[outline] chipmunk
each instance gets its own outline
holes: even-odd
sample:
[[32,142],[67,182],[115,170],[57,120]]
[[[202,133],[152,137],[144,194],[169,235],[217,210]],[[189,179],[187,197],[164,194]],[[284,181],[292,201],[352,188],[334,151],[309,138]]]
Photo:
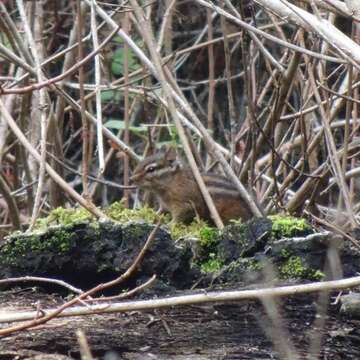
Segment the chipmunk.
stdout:
[[[130,180],[136,185],[142,189],[147,190],[155,194],[159,201],[162,208],[170,212],[174,222],[190,223],[196,216],[204,220],[212,222],[210,213],[196,181],[190,168],[179,161],[174,150],[169,150],[146,158],[137,165]],[[241,198],[234,185],[224,177],[216,174],[208,173],[202,173],[203,179],[208,189],[221,218],[226,223],[231,219],[238,219],[247,220],[253,216],[247,205]]]

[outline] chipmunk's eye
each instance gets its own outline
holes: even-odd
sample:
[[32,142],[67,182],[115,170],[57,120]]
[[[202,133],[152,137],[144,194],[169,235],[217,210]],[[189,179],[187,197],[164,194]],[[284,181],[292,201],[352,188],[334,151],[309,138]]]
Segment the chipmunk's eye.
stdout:
[[151,164],[146,167],[146,172],[149,173],[155,171],[156,167],[156,166]]

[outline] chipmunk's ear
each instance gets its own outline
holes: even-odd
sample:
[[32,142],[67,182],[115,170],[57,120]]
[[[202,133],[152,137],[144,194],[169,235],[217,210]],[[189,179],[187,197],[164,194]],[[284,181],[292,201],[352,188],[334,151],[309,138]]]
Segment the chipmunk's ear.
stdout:
[[172,147],[168,147],[170,148],[166,149],[165,154],[165,159],[170,162],[174,162],[177,158],[177,153],[176,148]]

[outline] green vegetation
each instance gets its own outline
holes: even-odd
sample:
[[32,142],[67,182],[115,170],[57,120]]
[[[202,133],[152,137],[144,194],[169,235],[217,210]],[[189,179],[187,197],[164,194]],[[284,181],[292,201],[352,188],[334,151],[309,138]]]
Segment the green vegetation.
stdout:
[[279,239],[283,237],[290,237],[308,234],[311,232],[311,228],[305,219],[293,217],[294,216],[274,215],[268,217],[272,222],[272,239]]
[[149,207],[142,207],[138,209],[129,209],[124,207],[123,203],[121,201],[113,203],[109,208],[104,210],[105,214],[110,218],[115,221],[122,223],[126,223],[132,221],[141,221],[149,223],[154,223],[160,221],[163,223],[170,221],[170,216],[163,214],[159,214]]
[[[123,130],[125,129],[125,122],[124,120],[116,119],[110,119],[103,125],[106,127],[110,129]],[[139,125],[141,126],[129,126],[129,131],[135,134],[141,135],[142,134],[146,134],[147,132],[147,127],[143,126]]]
[[38,234],[25,235],[21,236],[16,235],[17,237],[14,241],[10,241],[4,244],[1,250],[0,261],[5,264],[21,264],[21,258],[24,258],[29,252],[40,252],[49,251],[60,254],[68,252],[71,248],[73,234],[63,229],[60,228],[56,229],[51,229],[51,233],[46,238],[46,242],[43,237]]
[[218,271],[222,268],[224,264],[223,263],[220,259],[216,258],[215,254],[211,253],[208,260],[200,264],[200,268],[202,272],[209,273]]
[[223,266],[223,262],[217,255],[217,248],[219,232],[216,228],[209,227],[206,222],[199,220],[194,220],[191,224],[187,225],[178,223],[174,223],[170,225],[170,232],[173,239],[176,240],[187,238],[196,238],[199,243],[198,253],[194,261],[200,268],[204,272],[214,272],[219,270]]
[[223,265],[223,261],[217,256],[217,247],[220,233],[218,229],[211,227],[205,222],[201,220],[194,220],[191,224],[187,225],[179,223],[172,223],[170,226],[170,232],[173,239],[176,240],[188,238],[196,238],[199,243],[199,251],[194,261],[200,268],[204,272],[214,272],[220,270]]
[[282,249],[280,253],[280,256],[285,259],[289,258],[292,255],[290,250],[286,249]]
[[69,226],[78,223],[83,222],[87,222],[95,219],[86,209],[82,208],[71,208],[67,209],[60,207],[51,211],[47,217],[39,219],[36,224],[35,229],[39,230],[44,229],[52,225],[62,225]]
[[[104,213],[111,219],[122,224],[124,224],[132,221],[137,222],[143,222],[151,224],[159,222],[169,225],[172,238],[176,240],[183,238],[195,237],[199,239],[201,245],[209,249],[214,246],[218,234],[218,230],[210,227],[203,221],[193,221],[190,225],[186,225],[179,223],[170,223],[171,218],[169,214],[159,214],[149,207],[142,207],[138,209],[129,209],[124,207],[123,202],[114,202],[108,209],[104,209]],[[44,230],[50,226],[59,225],[71,226],[78,223],[87,222],[96,229],[98,225],[98,221],[86,210],[82,208],[75,208],[67,209],[59,207],[50,212],[47,217],[39,219],[35,228],[37,230]]]
[[214,272],[219,270],[224,265],[222,260],[217,256],[217,247],[220,233],[218,229],[210,227],[206,222],[199,220],[194,220],[191,224],[187,225],[178,223],[174,223],[170,225],[170,232],[173,239],[176,240],[187,238],[197,238],[199,246],[198,252],[194,261],[200,268],[204,272]]
[[[124,72],[124,59],[126,54],[127,55],[128,66],[130,73],[140,68],[140,65],[138,60],[134,53],[131,49],[128,49],[127,54],[124,51],[124,43],[122,38],[116,36],[115,41],[119,44],[119,48],[116,49],[113,55],[111,66],[111,70],[114,75],[118,76],[122,76]],[[142,42],[138,40],[137,45],[141,47],[142,46]]]
[[[151,224],[159,221],[169,226],[170,234],[174,240],[189,238],[194,238],[198,239],[199,249],[198,255],[194,261],[197,263],[204,272],[212,272],[218,270],[225,264],[218,254],[218,243],[221,232],[217,229],[209,226],[206,222],[199,220],[195,220],[191,224],[187,225],[179,223],[172,223],[170,215],[160,214],[156,213],[152,208],[144,207],[137,209],[128,209],[124,207],[123,203],[120,201],[114,203],[104,211],[109,218],[119,223],[124,224],[132,221]],[[99,228],[99,223],[88,211],[82,208],[75,208],[71,209],[57,208],[50,213],[46,218],[39,219],[36,225],[36,230],[43,231],[52,226],[63,225],[70,227],[78,223],[87,222],[96,232]],[[35,242],[26,240],[30,244],[27,246],[35,246],[39,251],[41,246],[45,249],[54,249],[61,252],[67,251],[70,247],[70,236],[64,228],[61,232],[56,233],[60,238],[56,240],[52,237],[41,245],[39,244],[39,236]],[[135,225],[126,229],[131,232],[133,237],[143,236],[144,228]],[[20,254],[24,249],[18,249]]]
[[202,247],[207,249],[210,251],[215,250],[216,247],[218,243],[218,239],[219,231],[215,228],[210,227],[206,225],[203,225],[199,230],[199,240]]
[[200,267],[203,272],[214,272],[220,270],[224,264],[222,260],[217,254],[217,247],[219,239],[219,232],[216,228],[212,228],[206,225],[205,225],[199,229],[198,235],[199,243],[201,248],[201,252]]
[[[224,265],[224,260],[218,252],[219,237],[224,236],[231,238],[242,239],[246,240],[246,236],[242,237],[238,235],[246,231],[246,224],[238,224],[235,230],[233,227],[225,229],[224,233],[215,228],[211,227],[204,221],[196,220],[189,225],[170,222],[170,215],[159,214],[149,207],[144,207],[137,209],[126,209],[121,201],[114,203],[104,211],[109,218],[119,223],[123,224],[131,222],[152,223],[160,222],[168,224],[171,236],[175,240],[190,238],[196,238],[198,242],[197,253],[194,262],[200,267],[203,272],[214,272],[220,270]],[[71,227],[76,224],[86,222],[98,232],[100,223],[86,210],[82,208],[71,209],[57,208],[50,213],[46,218],[39,219],[36,225],[36,230],[40,230],[40,234],[19,236],[14,242],[10,242],[3,247],[0,261],[2,260],[8,263],[19,263],[19,258],[32,251],[51,251],[61,253],[68,252],[71,248],[72,234]],[[307,268],[300,257],[295,256],[283,248],[281,255],[282,260],[278,271],[283,278],[295,278],[320,279],[324,276],[320,271]],[[311,232],[311,228],[305,220],[289,216],[277,216],[270,216],[272,223],[272,238],[289,237]],[[131,232],[134,237],[143,236],[144,228],[134,224],[126,229]],[[249,262],[248,270],[260,270],[262,265],[258,262]],[[47,230],[47,236],[41,236],[41,232]]]
[[259,271],[263,270],[264,266],[264,263],[254,259],[248,259],[248,269],[254,271]]
[[[51,211],[47,217],[38,220],[35,229],[38,230],[43,230],[50,226],[59,225],[69,226],[83,222],[87,222],[96,227],[97,221],[85,208],[73,208],[67,209],[59,207]],[[142,221],[152,223],[159,221],[165,222],[170,221],[170,215],[158,214],[152,209],[148,207],[143,207],[139,209],[128,209],[124,207],[121,201],[113,203],[109,208],[104,210],[105,214],[112,220],[122,223],[126,223],[132,221]]]
[[225,227],[225,233],[227,237],[234,238],[242,245],[246,245],[247,243],[247,239],[246,235],[247,225],[240,220],[231,220],[231,222],[230,222],[233,226],[227,228],[227,230]]
[[283,264],[279,266],[279,272],[282,278],[302,279],[315,280],[319,280],[323,279],[325,275],[319,270],[309,268],[305,266],[302,259],[298,256],[290,256]]
[[[156,213],[152,208],[144,207],[137,209],[129,209],[124,207],[123,203],[120,201],[114,203],[103,212],[111,219],[122,224],[132,222],[151,223],[161,222],[168,225],[172,239],[177,240],[183,238],[196,238],[199,240],[201,256],[197,260],[199,265],[205,271],[215,271],[222,267],[222,262],[216,256],[219,231],[215,228],[209,227],[206,222],[197,220],[188,225],[177,223],[170,223],[171,218],[170,215]],[[70,227],[78,223],[86,222],[97,232],[99,228],[99,223],[88,211],[82,208],[75,208],[71,209],[57,208],[50,213],[46,218],[39,219],[36,225],[36,230],[43,231],[48,228],[55,225],[63,225]],[[54,248],[57,251],[65,251],[70,248],[70,244],[66,236],[70,236],[66,229],[53,233],[60,237],[57,240],[52,237],[41,245],[38,242],[40,241],[38,236],[34,236],[34,241],[27,239],[28,246],[34,246],[38,251],[41,247],[48,249]],[[131,232],[131,236],[138,237],[144,234],[144,228],[134,224],[134,226],[128,227],[127,231]],[[23,253],[27,249],[20,249],[15,246],[17,254]]]
[[191,224],[187,225],[180,223],[170,223],[170,231],[173,239],[176,240],[183,238],[190,238],[194,237],[199,239],[203,246],[204,245],[213,241],[218,234],[218,230],[215,228],[209,227],[207,223],[201,220],[194,220]]
[[227,268],[228,271],[235,271],[239,270],[245,272],[249,272],[247,271],[254,272],[258,272],[262,271],[264,267],[264,263],[253,258],[238,258],[238,259],[230,263]]
[[278,267],[280,276],[286,279],[301,279],[316,280],[320,280],[324,278],[324,273],[317,269],[313,269],[308,267],[304,263],[303,259],[299,256],[294,255],[290,250],[286,249],[282,249],[280,255],[283,260]]

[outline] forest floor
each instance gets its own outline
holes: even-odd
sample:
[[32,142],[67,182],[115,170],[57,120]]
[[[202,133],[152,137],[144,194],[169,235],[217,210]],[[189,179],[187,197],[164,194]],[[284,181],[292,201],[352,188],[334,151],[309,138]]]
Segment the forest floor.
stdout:
[[[320,318],[316,306],[317,295],[301,295],[277,301],[283,319],[277,321],[276,326],[270,324],[261,304],[253,301],[244,301],[236,303],[199,306],[187,306],[155,311],[97,315],[55,319],[37,328],[18,332],[0,339],[0,360],[25,359],[39,360],[46,359],[55,360],[80,359],[79,347],[76,336],[76,330],[81,329],[85,334],[94,358],[111,360],[170,359],[182,360],[189,359],[276,359],[280,358],[277,352],[283,344],[292,344],[301,359],[317,359],[316,355],[309,355],[312,342],[321,341],[321,359],[333,360],[360,359],[360,320],[348,320],[339,313],[339,305],[329,304],[324,327],[316,328]],[[0,311],[33,311],[39,303],[42,309],[52,308],[65,302],[60,296],[41,293],[32,288],[0,292]],[[10,324],[0,324],[4,328]]]

